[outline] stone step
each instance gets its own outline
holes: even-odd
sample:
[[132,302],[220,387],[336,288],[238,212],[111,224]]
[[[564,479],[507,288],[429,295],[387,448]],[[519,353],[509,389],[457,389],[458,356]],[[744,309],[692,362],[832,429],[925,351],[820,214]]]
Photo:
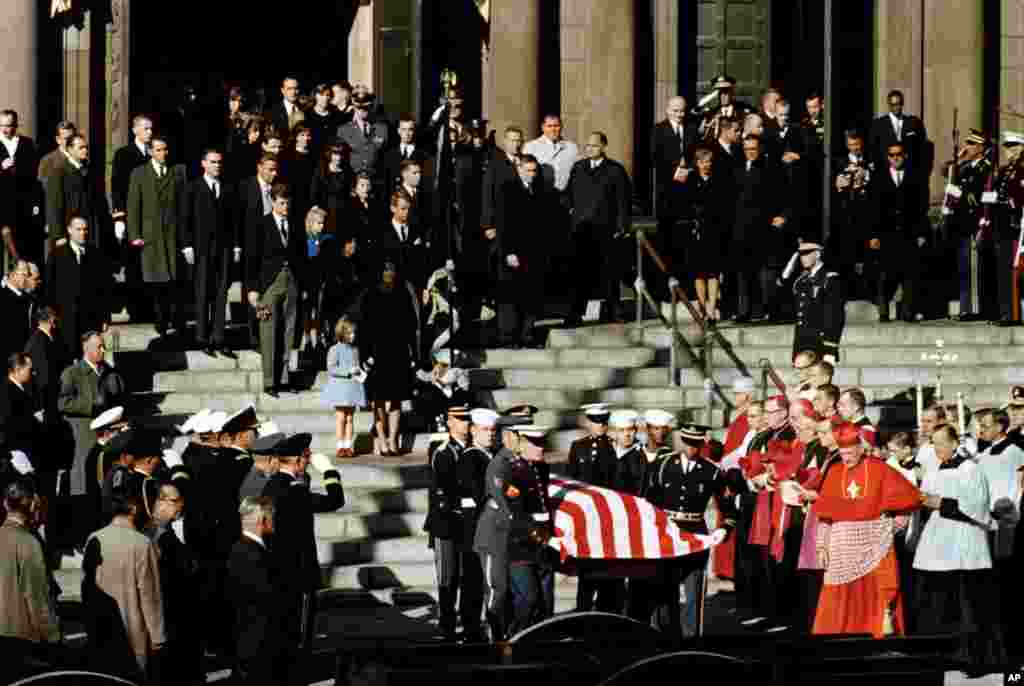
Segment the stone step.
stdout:
[[537,350],[489,349],[482,355],[481,366],[492,368],[573,368],[577,367],[628,368],[647,366],[655,361],[655,350],[643,347],[611,347],[601,348],[591,345],[585,348],[559,348],[555,347]]
[[[348,541],[368,539],[389,539],[413,536],[424,536],[423,527],[427,513],[421,512],[362,514],[340,512],[322,513],[314,519],[314,529],[317,539],[333,541]],[[344,484],[345,474],[343,469],[342,480]]]
[[322,567],[329,568],[373,563],[384,565],[391,565],[411,563],[429,563],[433,561],[433,552],[428,546],[428,537],[418,535],[392,538],[376,538],[372,540],[354,541],[336,540],[321,538],[317,540],[318,558]]

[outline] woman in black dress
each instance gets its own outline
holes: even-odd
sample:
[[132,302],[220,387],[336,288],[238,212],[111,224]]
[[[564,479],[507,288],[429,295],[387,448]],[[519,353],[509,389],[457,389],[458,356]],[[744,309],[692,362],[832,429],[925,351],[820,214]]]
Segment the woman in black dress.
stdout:
[[320,302],[318,309],[321,316],[320,331],[331,331],[339,319],[346,317],[355,323],[361,319],[360,307],[361,298],[367,287],[372,281],[371,276],[366,273],[366,265],[356,237],[345,233],[325,233],[321,238],[316,270],[321,279]]
[[720,319],[719,300],[719,276],[722,270],[724,250],[728,227],[729,192],[724,179],[713,176],[713,154],[711,150],[703,146],[694,151],[695,169],[687,170],[681,165],[675,176],[670,202],[676,203],[676,216],[681,217],[675,230],[683,234],[683,243],[686,247],[686,270],[694,279],[694,286],[702,315],[713,323]]
[[337,130],[344,120],[338,111],[330,102],[333,95],[331,87],[326,84],[320,84],[313,90],[314,102],[313,107],[305,113],[304,124],[309,127],[312,135],[311,148],[313,154],[318,158],[328,145],[331,145],[336,137]]
[[325,233],[329,234],[336,233],[353,235],[347,228],[342,226],[345,222],[345,214],[350,200],[352,185],[352,172],[347,160],[347,147],[343,145],[330,145],[324,149],[319,170],[313,178],[311,188],[311,202],[313,207],[318,207],[326,212]]
[[289,186],[292,194],[291,202],[294,209],[295,216],[305,218],[306,214],[311,207],[310,196],[313,177],[317,166],[317,159],[310,148],[312,137],[310,128],[303,122],[296,125],[293,129],[290,148],[281,156],[280,169],[280,174]]
[[373,407],[375,427],[374,453],[378,455],[391,456],[400,455],[400,442],[399,425],[402,401],[410,397],[417,329],[417,321],[413,293],[397,272],[395,263],[387,261],[382,265],[379,282],[365,294],[361,308],[362,320],[360,331],[360,358],[365,361],[370,370],[366,385],[367,397]]

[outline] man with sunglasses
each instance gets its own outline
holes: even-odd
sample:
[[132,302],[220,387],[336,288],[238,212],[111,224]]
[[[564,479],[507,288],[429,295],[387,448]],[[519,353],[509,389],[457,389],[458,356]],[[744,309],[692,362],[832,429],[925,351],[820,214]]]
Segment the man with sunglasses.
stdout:
[[793,290],[796,301],[797,321],[794,334],[793,349],[794,355],[802,351],[813,350],[823,359],[833,364],[839,359],[839,343],[845,322],[844,302],[838,273],[827,269],[821,258],[823,248],[819,243],[801,242],[798,249],[799,258],[803,273],[794,281]]
[[917,301],[921,293],[918,287],[921,275],[920,266],[923,261],[922,251],[926,244],[930,229],[927,222],[928,198],[927,180],[918,169],[906,164],[907,157],[906,144],[895,140],[886,149],[887,162],[886,171],[878,173],[869,189],[871,213],[866,244],[861,246],[864,251],[870,290],[873,286],[881,323],[889,321],[888,287],[891,280],[899,274],[902,282],[902,299],[900,317],[904,322],[913,323],[918,310],[922,309]]

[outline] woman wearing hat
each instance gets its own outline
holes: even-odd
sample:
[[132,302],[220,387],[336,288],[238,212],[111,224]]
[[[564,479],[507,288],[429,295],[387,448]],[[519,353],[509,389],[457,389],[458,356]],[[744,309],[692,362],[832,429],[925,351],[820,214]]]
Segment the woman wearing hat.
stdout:
[[410,397],[418,327],[413,297],[393,262],[388,261],[382,265],[379,282],[365,294],[361,307],[362,315],[360,345],[360,359],[365,360],[369,370],[367,381],[367,396],[374,408],[375,434],[374,452],[378,455],[395,456],[400,454],[400,441],[399,426],[402,401]]

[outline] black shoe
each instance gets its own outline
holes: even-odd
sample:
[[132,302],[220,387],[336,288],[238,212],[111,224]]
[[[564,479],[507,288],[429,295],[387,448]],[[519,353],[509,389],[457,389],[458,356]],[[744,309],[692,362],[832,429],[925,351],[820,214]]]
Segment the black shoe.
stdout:
[[751,319],[749,315],[735,315],[732,321],[738,324],[750,323]]
[[225,346],[220,346],[217,351],[220,355],[230,359],[237,360],[238,356],[234,351],[229,348]]
[[981,315],[972,313],[964,313],[956,316],[956,321],[963,322],[972,322],[979,321],[983,318]]
[[275,387],[264,387],[264,393],[269,396],[276,399],[280,397],[278,389]]
[[212,358],[217,358],[217,352],[215,348],[211,345],[207,345],[203,347],[202,352],[206,355]]
[[886,323],[890,323],[891,320],[888,314],[880,314],[879,321],[879,323],[885,324]]

